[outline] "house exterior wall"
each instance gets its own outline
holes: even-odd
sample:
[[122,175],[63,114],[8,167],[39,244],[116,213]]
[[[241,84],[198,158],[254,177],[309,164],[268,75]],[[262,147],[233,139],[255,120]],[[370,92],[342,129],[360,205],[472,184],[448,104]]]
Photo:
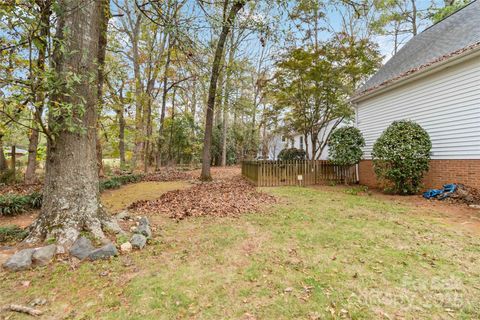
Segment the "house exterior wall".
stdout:
[[426,187],[440,186],[450,182],[464,183],[474,186],[480,187],[480,59],[476,57],[451,66],[380,94],[364,100],[357,103],[356,116],[356,124],[363,134],[367,144],[364,149],[364,160],[359,166],[360,183],[371,186],[377,186],[370,159],[373,145],[382,132],[394,121],[405,119],[412,120],[420,124],[429,134],[432,142],[431,168],[424,180]]
[[[305,141],[305,136],[298,134],[296,134],[291,137],[291,139],[287,138],[283,141],[280,135],[276,136],[269,145],[269,157],[273,160],[278,160],[278,153],[285,148],[289,148],[294,147],[298,149],[302,149],[306,151],[310,159],[312,159],[312,149],[310,135],[307,136],[308,141]],[[326,127],[320,131],[319,135],[319,139],[322,140],[326,138],[333,128],[336,121],[331,121]],[[328,144],[324,149],[320,156],[319,160],[328,160]],[[348,125],[352,125],[347,121],[342,121],[336,128],[342,127]]]
[[357,104],[357,125],[362,132],[366,141],[364,152],[365,159],[370,159],[374,142],[393,121],[405,119],[412,120],[418,123],[429,133],[432,143],[432,159],[480,159],[480,58],[469,60],[412,82],[406,85],[391,90]]
[[[425,188],[438,188],[447,183],[461,183],[476,188],[480,188],[480,160],[476,159],[469,160],[456,159],[452,160],[430,160],[430,169],[424,178],[423,181]],[[362,160],[359,165],[359,172],[360,184],[375,188],[382,187],[377,181],[373,168],[373,164],[371,160]]]

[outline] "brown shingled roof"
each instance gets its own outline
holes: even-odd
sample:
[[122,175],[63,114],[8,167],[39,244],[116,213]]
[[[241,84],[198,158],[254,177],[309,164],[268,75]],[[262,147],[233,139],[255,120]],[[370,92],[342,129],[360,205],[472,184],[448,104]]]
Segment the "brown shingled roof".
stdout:
[[376,90],[387,86],[405,77],[435,65],[436,64],[479,47],[480,45],[480,0],[475,0],[468,5],[441,21],[433,25],[414,37],[408,42],[374,75],[355,93],[354,100]]

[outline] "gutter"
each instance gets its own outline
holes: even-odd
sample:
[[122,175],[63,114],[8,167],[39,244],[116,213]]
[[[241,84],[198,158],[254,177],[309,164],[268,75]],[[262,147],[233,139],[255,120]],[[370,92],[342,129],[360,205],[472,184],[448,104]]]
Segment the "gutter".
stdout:
[[455,52],[445,56],[438,58],[438,62],[434,61],[410,70],[395,78],[387,81],[374,88],[371,89],[351,98],[350,101],[355,104],[383,93],[392,89],[406,84],[421,78],[437,72],[478,56],[480,56],[480,43],[476,43],[461,50],[460,49],[456,55]]

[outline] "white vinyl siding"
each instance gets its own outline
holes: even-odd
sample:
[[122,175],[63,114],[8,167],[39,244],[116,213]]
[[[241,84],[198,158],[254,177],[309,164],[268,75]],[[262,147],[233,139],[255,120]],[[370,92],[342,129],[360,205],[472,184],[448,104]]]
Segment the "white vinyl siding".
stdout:
[[374,142],[393,121],[406,119],[416,121],[429,133],[432,143],[432,159],[480,159],[480,59],[474,58],[442,70],[388,91],[359,102],[357,106],[357,124],[364,136],[366,143],[364,150],[365,159],[370,159]]
[[[303,135],[296,134],[291,137],[291,141],[280,136],[275,137],[271,143],[269,144],[270,156],[273,159],[278,159],[278,153],[285,148],[294,147],[300,149],[304,149],[308,153],[310,160],[312,157],[312,151],[311,140],[310,135],[308,135],[306,141]],[[320,141],[328,136],[337,120],[333,120],[325,128],[320,131],[319,136]],[[324,160],[328,160],[328,144],[324,149],[319,159]],[[338,124],[337,128],[349,125],[354,125],[348,120],[344,120]],[[300,141],[303,140],[303,143]]]

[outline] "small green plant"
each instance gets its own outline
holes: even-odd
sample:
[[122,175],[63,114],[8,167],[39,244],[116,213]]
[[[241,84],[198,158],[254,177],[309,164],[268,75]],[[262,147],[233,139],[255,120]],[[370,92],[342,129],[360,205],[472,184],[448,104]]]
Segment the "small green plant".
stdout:
[[109,179],[101,181],[99,187],[101,192],[108,189],[116,189],[120,188],[124,184],[140,182],[143,178],[144,176],[141,174],[128,174],[126,175],[122,175],[114,176]]
[[37,192],[27,195],[22,195],[8,194],[0,196],[0,216],[13,216],[21,213],[29,209],[36,209],[41,208],[42,202],[42,194]]
[[363,153],[362,149],[365,145],[365,141],[359,129],[354,127],[343,127],[335,130],[332,134],[328,142],[329,150],[329,156],[332,162],[337,165],[350,166],[357,164],[361,160]]
[[42,194],[38,192],[34,192],[26,196],[28,200],[28,204],[31,208],[36,209],[37,209],[41,208],[42,204]]
[[431,144],[430,138],[427,132],[418,124],[411,121],[404,120],[393,122],[382,134],[374,144],[372,155],[374,170],[380,182],[384,184],[385,190],[400,194],[414,194],[418,192],[422,185],[422,178],[429,168]]
[[367,193],[368,191],[368,187],[366,186],[355,186],[353,187],[348,188],[343,191],[347,194],[353,195],[357,195],[360,193]]
[[306,154],[305,150],[294,148],[287,148],[289,149],[285,149],[281,150],[278,156],[279,160],[283,161],[298,160],[305,160],[306,158]]
[[0,243],[4,243],[8,242],[19,241],[23,240],[28,234],[28,231],[25,230],[16,225],[13,225],[9,226],[4,226],[0,227]]
[[100,191],[102,191],[108,189],[119,189],[122,184],[115,178],[111,178],[113,179],[106,180],[101,182],[100,185]]
[[19,214],[25,211],[29,206],[28,200],[28,196],[24,196],[9,194],[0,196],[0,216],[14,216]]
[[121,244],[125,243],[129,241],[129,237],[126,235],[121,234],[116,236],[116,242],[121,245]]

